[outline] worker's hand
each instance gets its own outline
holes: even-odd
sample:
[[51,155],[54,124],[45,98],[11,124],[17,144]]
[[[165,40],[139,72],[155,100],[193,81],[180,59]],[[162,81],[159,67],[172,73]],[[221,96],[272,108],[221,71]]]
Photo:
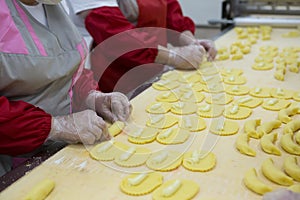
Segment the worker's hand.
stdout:
[[271,192],[267,193],[263,196],[263,200],[299,200],[300,198],[300,193],[296,193],[289,190],[283,189],[279,190],[278,190]]
[[196,40],[196,44],[199,44],[204,47],[204,48],[206,52],[208,61],[213,61],[215,58],[217,54],[217,50],[213,41],[211,40]]
[[197,69],[202,62],[205,54],[205,49],[200,45],[187,45],[189,46],[177,47],[171,47],[167,48],[169,49],[168,59],[166,64],[173,66],[177,69]]
[[86,103],[88,107],[89,108],[96,111],[98,115],[102,117],[106,120],[112,123],[116,121],[125,121],[129,118],[132,108],[132,107],[128,99],[124,94],[117,92],[107,93],[103,93],[98,91],[92,90],[89,94],[86,100]]
[[57,141],[63,141],[69,143],[78,143],[80,142],[84,144],[92,144],[98,141],[105,141],[110,139],[105,121],[100,117],[94,111],[90,110],[86,110],[84,111],[63,116],[53,117],[52,118],[51,130],[47,139]]

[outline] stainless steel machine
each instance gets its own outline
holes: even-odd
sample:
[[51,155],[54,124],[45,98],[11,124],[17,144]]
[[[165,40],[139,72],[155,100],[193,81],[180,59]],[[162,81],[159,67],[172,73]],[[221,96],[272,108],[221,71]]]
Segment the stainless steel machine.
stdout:
[[238,25],[262,25],[260,24],[268,25],[284,27],[300,27],[300,0],[226,0],[222,2],[222,20],[209,20],[209,24],[221,24],[221,28],[223,29],[233,24]]

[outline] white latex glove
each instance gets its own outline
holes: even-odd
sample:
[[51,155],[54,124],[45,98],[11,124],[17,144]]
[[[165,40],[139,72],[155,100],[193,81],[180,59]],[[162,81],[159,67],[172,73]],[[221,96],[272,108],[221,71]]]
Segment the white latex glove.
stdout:
[[169,52],[168,59],[166,64],[168,65],[173,66],[177,69],[197,69],[202,62],[205,54],[205,49],[200,45],[187,45],[189,46],[177,47],[169,47]]
[[202,45],[204,48],[207,54],[208,61],[213,61],[215,58],[217,54],[217,50],[213,41],[211,40],[197,40],[196,43]]
[[289,190],[283,189],[279,190],[278,190],[271,192],[267,193],[263,196],[263,200],[299,200],[300,198],[300,193],[296,193]]
[[86,105],[91,109],[96,111],[98,115],[102,117],[106,120],[112,123],[116,121],[125,121],[129,118],[132,108],[132,107],[128,99],[124,94],[117,92],[108,93],[104,93],[94,90],[89,93],[89,94],[86,100]]
[[84,111],[63,116],[53,117],[52,118],[51,130],[47,139],[57,141],[63,141],[69,143],[78,143],[80,142],[84,144],[92,144],[98,141],[104,141],[110,139],[105,121],[101,117],[97,116],[96,112],[89,110]]

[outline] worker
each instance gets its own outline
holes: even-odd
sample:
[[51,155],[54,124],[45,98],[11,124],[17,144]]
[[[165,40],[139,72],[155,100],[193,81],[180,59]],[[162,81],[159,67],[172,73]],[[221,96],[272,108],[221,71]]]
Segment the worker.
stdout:
[[11,169],[12,161],[11,157],[30,153],[42,147],[45,142],[56,141],[61,141],[69,143],[76,143],[91,144],[110,139],[105,121],[112,122],[119,120],[124,121],[129,117],[131,109],[130,103],[125,95],[117,92],[105,93],[98,91],[98,83],[93,78],[93,74],[90,70],[84,69],[83,63],[87,52],[86,45],[80,34],[60,4],[60,0],[0,0],[0,57],[0,155],[0,176]]
[[[85,26],[88,32],[84,31],[83,35],[87,35],[88,33],[92,36],[95,48],[91,55],[91,67],[99,83],[100,89],[107,92],[116,91],[121,91],[126,93],[133,90],[144,82],[162,72],[164,65],[172,66],[178,69],[193,69],[198,67],[205,58],[203,54],[207,54],[209,60],[213,60],[217,53],[216,49],[213,42],[209,40],[199,40],[194,37],[195,27],[193,22],[190,18],[183,15],[180,5],[177,0],[88,0],[84,1],[78,0],[68,0],[70,9],[75,13],[71,15],[78,27],[83,31]],[[149,27],[156,27],[155,29],[147,28]]]

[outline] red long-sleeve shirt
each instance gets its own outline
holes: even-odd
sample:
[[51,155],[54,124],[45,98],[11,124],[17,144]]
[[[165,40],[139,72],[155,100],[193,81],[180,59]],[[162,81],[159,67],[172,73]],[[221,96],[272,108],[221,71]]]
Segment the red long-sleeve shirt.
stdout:
[[[116,85],[118,85],[117,91],[128,92],[157,74],[158,72],[162,70],[162,65],[154,63],[156,57],[158,52],[157,45],[166,45],[166,42],[162,36],[164,34],[149,34],[149,30],[144,31],[139,29],[135,30],[135,28],[140,28],[144,25],[158,27],[154,20],[153,24],[139,20],[136,26],[127,20],[118,7],[102,7],[92,10],[86,18],[85,23],[87,29],[93,38],[94,40],[94,44],[99,46],[95,49],[100,52],[92,64],[92,70],[95,72],[96,78],[99,82],[99,86],[102,91],[109,92],[114,91]],[[196,27],[190,18],[183,16],[181,8],[177,0],[165,0],[167,6],[165,19],[160,19],[159,24],[165,24],[165,28],[181,32],[188,30],[194,33]],[[168,42],[175,44],[179,37],[168,37]],[[120,55],[120,49],[127,49],[128,51],[124,54]],[[150,11],[145,14],[152,15],[156,15],[155,11]],[[132,70],[138,66],[144,66],[139,69]],[[140,15],[145,13],[145,10],[140,11]],[[117,36],[112,39],[110,38],[113,36]],[[107,42],[108,37],[110,41]]]
[[[10,101],[4,96],[0,96],[0,154],[4,154],[14,156],[23,154],[31,152],[40,147],[44,143],[48,136],[51,129],[51,115],[47,113],[43,110],[31,104],[27,103],[23,101]],[[89,90],[97,89],[97,82],[93,78],[93,73],[89,70],[84,69],[82,74],[74,86],[73,107],[78,110],[82,108],[82,103],[88,94]]]

